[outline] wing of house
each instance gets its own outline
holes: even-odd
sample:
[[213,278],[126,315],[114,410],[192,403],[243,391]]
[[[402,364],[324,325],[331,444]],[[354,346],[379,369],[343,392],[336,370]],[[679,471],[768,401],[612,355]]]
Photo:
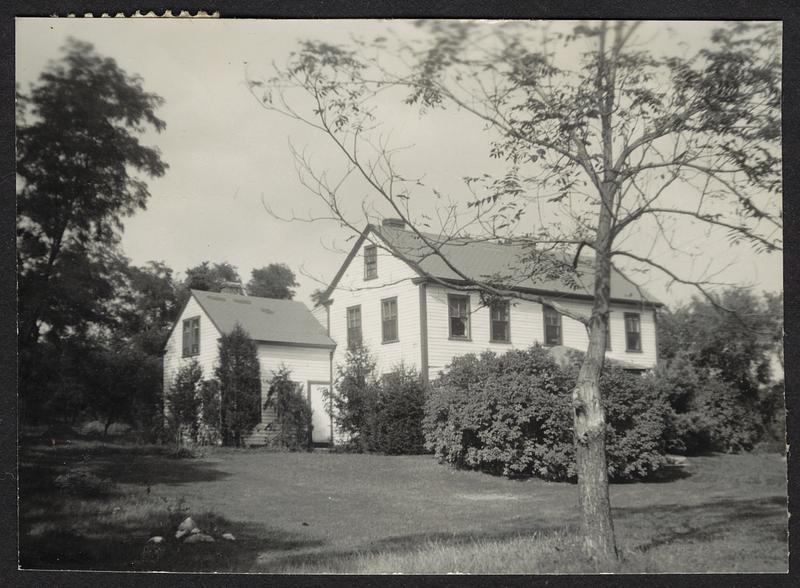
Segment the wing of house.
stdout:
[[[583,325],[535,302],[515,299],[489,307],[482,305],[478,292],[456,289],[466,283],[453,267],[469,278],[484,280],[500,273],[516,272],[521,276],[514,287],[517,291],[548,296],[564,307],[589,315],[592,302],[593,271],[590,264],[582,263],[572,284],[553,277],[530,276],[526,251],[521,246],[468,240],[451,240],[441,245],[441,250],[449,265],[415,234],[398,221],[388,219],[381,225],[370,225],[365,228],[322,299],[328,317],[320,317],[320,322],[328,325],[328,334],[338,344],[333,356],[334,365],[342,363],[348,345],[358,339],[371,349],[381,372],[401,363],[418,367],[425,376],[433,378],[457,355],[492,350],[501,353],[512,348],[525,348],[537,342],[554,347],[564,346],[584,350],[589,342]],[[656,363],[656,336],[655,309],[662,304],[614,268],[611,277],[611,307],[608,357],[632,369],[652,369]]]
[[[164,391],[168,391],[179,369],[188,362],[196,360],[202,368],[205,378],[212,378],[218,359],[218,341],[222,334],[229,334],[239,323],[256,343],[262,378],[262,396],[266,395],[272,372],[284,366],[290,370],[292,379],[302,385],[311,403],[314,414],[314,442],[329,442],[331,438],[330,416],[322,408],[322,390],[331,384],[331,355],[336,345],[323,327],[303,303],[296,301],[272,299],[231,294],[191,290],[189,298],[181,311],[165,346],[163,360]],[[274,411],[263,409],[262,421],[248,440],[248,444],[264,443],[273,431]]]

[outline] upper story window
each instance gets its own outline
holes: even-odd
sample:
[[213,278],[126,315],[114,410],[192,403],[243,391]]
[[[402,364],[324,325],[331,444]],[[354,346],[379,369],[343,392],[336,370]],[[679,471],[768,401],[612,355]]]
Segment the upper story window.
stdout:
[[367,280],[377,278],[377,246],[373,245],[369,245],[364,248],[364,279]]
[[490,307],[490,340],[493,342],[510,342],[510,305],[508,301],[494,301]]
[[631,351],[638,352],[642,351],[641,342],[641,334],[640,315],[637,313],[625,313],[624,316],[625,320],[626,342],[626,351]]
[[547,306],[543,306],[544,326],[545,330],[544,335],[544,344],[548,346],[553,346],[562,345],[562,322],[560,313],[551,307]]
[[347,340],[348,348],[350,348],[361,345],[362,341],[361,310],[360,305],[347,308]]
[[469,296],[463,295],[448,295],[449,319],[449,334],[450,338],[459,339],[469,339],[470,335],[469,317],[470,311],[470,305]]
[[183,320],[183,336],[182,343],[183,355],[184,357],[198,355],[200,350],[200,316]]
[[382,343],[389,343],[398,341],[398,318],[397,297],[381,300],[382,335]]

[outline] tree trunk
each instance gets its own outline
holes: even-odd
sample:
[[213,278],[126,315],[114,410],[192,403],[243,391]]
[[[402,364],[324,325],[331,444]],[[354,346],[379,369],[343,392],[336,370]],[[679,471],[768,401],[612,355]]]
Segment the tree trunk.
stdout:
[[579,504],[582,520],[584,551],[589,558],[595,561],[614,561],[617,557],[609,495],[608,474],[605,447],[605,415],[601,400],[599,381],[602,368],[605,343],[605,325],[596,325],[591,329],[589,347],[581,368],[576,386],[573,392],[574,422],[576,449],[576,465],[578,480]]

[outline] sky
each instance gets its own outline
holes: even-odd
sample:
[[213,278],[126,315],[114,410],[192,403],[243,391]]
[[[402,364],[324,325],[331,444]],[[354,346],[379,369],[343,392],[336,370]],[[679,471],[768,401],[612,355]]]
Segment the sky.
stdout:
[[[37,78],[49,60],[56,58],[69,35],[93,43],[99,54],[115,58],[124,71],[142,76],[145,89],[160,95],[166,101],[156,114],[168,124],[164,133],[148,132],[142,143],[157,146],[170,167],[164,177],[147,180],[151,196],[147,208],[126,219],[121,248],[136,265],[159,259],[179,273],[205,260],[232,262],[246,282],[252,269],[276,262],[287,263],[299,276],[297,299],[307,303],[313,290],[331,279],[343,261],[352,233],[329,220],[315,223],[284,222],[266,212],[265,203],[279,215],[323,216],[325,206],[299,182],[289,144],[308,151],[316,165],[337,172],[343,165],[318,134],[289,119],[263,109],[249,91],[245,80],[269,76],[272,63],[282,64],[302,39],[346,42],[353,32],[369,37],[383,35],[389,29],[400,36],[418,34],[410,23],[402,21],[307,21],[196,19],[126,19],[24,18],[16,23],[16,79],[24,92]],[[471,116],[453,109],[421,115],[417,110],[392,103],[384,112],[383,121],[397,143],[409,146],[400,160],[410,175],[419,175],[442,193],[465,198],[463,177],[500,169],[488,158],[488,140],[480,124]],[[707,234],[695,226],[686,231],[687,240],[696,241],[708,258],[726,268],[716,279],[774,292],[782,290],[782,258],[778,254],[758,255],[746,247],[732,247],[722,235]],[[703,43],[712,23],[649,23],[644,42],[676,44],[691,48]],[[696,293],[687,287],[666,288],[667,279],[659,274],[634,272],[628,275],[665,303],[678,304]],[[349,185],[351,205],[358,206],[368,195],[364,185]],[[684,260],[677,268],[690,273],[696,269]]]

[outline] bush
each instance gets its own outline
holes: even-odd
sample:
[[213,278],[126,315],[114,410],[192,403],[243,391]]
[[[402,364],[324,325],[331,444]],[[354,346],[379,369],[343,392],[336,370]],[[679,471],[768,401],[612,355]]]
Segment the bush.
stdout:
[[218,347],[219,361],[215,370],[215,378],[218,383],[220,395],[220,424],[222,441],[224,445],[242,446],[245,438],[260,421],[261,413],[261,389],[260,366],[258,359],[256,344],[238,322],[229,334],[220,337]]
[[677,356],[655,372],[652,385],[671,407],[670,419],[665,434],[665,442],[667,450],[675,453],[698,454],[716,451],[733,452],[752,449],[765,432],[757,399],[742,394],[736,386],[721,379],[719,372],[696,366],[683,357]]
[[412,368],[407,368],[401,365],[395,370],[384,375],[377,384],[377,401],[374,405],[374,412],[370,419],[371,423],[368,433],[368,445],[371,451],[394,455],[403,454],[419,454],[425,452],[422,424],[426,393],[426,387],[417,371]]
[[369,436],[373,427],[378,393],[375,372],[375,363],[366,347],[357,346],[347,350],[344,365],[337,366],[337,376],[334,389],[329,393],[329,399],[332,409],[334,421],[340,435],[346,439],[348,448],[360,451],[370,451]]
[[302,392],[302,387],[290,379],[290,371],[284,367],[274,373],[269,389],[265,406],[275,408],[278,433],[272,440],[273,444],[293,451],[309,449],[311,444],[311,409]]
[[[446,371],[434,385],[425,408],[424,427],[426,446],[441,459],[454,465],[474,468],[511,477],[537,476],[552,480],[574,479],[576,475],[571,402],[571,393],[576,373],[573,368],[561,369],[545,348],[537,345],[527,350],[514,350],[502,355],[489,352],[455,358]],[[601,381],[608,423],[607,446],[609,475],[617,480],[641,478],[658,469],[664,462],[662,437],[668,423],[668,408],[645,379],[616,368],[606,368]]]
[[193,442],[197,440],[197,436],[199,424],[198,420],[201,403],[198,391],[202,380],[202,368],[195,359],[179,369],[170,388],[168,401],[169,429],[174,432],[177,445],[179,448],[185,436]]

